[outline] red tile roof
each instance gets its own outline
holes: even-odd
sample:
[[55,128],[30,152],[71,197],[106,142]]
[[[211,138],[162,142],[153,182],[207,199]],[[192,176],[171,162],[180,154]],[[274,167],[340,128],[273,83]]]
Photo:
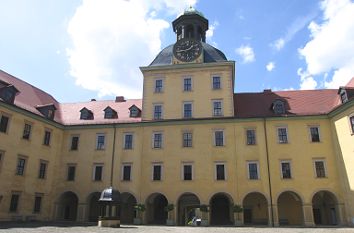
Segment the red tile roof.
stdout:
[[271,108],[274,101],[279,99],[285,101],[285,107],[287,111],[284,115],[297,116],[316,115],[329,113],[333,108],[340,104],[340,100],[337,94],[337,90],[331,89],[325,89],[321,90],[308,90],[286,91],[267,91],[260,93],[239,93],[234,95],[235,117],[243,118],[254,117],[267,117],[278,116]]
[[354,88],[354,76],[346,85],[346,87],[350,87]]

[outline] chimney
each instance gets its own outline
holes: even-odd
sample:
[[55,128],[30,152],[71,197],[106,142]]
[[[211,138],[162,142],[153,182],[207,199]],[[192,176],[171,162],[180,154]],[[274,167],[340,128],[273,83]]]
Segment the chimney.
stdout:
[[264,89],[264,91],[262,92],[267,93],[271,93],[273,91],[270,89]]
[[96,101],[96,99],[91,99],[91,102]]
[[124,96],[116,96],[115,102],[125,102],[125,100]]

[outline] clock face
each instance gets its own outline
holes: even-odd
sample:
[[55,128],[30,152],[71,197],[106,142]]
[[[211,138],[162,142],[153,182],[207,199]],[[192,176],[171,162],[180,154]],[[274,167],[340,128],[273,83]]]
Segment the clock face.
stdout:
[[202,51],[202,46],[201,42],[196,40],[190,39],[183,39],[176,42],[173,48],[173,52],[175,57],[179,60],[183,62],[190,62],[194,60],[199,57]]

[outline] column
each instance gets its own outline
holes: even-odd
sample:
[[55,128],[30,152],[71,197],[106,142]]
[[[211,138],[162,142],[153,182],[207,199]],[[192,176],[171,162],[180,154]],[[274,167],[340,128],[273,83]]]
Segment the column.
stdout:
[[[338,216],[337,217],[337,221],[338,225],[343,225],[341,226],[348,224],[345,220],[345,211],[344,204],[342,203],[338,203],[336,206],[336,210]],[[353,223],[348,223],[351,224]]]
[[315,226],[313,215],[313,212],[312,203],[303,203],[302,207],[303,211],[304,221],[304,226],[308,227],[312,227]]
[[[268,224],[270,226],[272,226],[272,216],[273,218],[274,226],[277,227],[279,227],[279,223],[278,206],[275,204],[272,205],[274,206],[269,205],[268,208],[268,213],[269,217]],[[272,210],[273,212],[273,217],[272,214]]]

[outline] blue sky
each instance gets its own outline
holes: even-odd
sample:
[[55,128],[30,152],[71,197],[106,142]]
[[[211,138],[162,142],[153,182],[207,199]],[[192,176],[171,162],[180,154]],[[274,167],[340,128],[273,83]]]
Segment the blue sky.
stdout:
[[209,19],[209,30],[207,42],[223,51],[229,60],[236,60],[236,73],[235,92],[260,92],[264,89],[281,90],[326,88],[335,88],[348,82],[354,75],[354,3],[350,0],[267,0],[224,0],[220,1],[204,0],[72,0],[68,1],[56,0],[12,0],[0,2],[0,69],[5,71],[38,87],[51,94],[61,102],[87,101],[92,98],[101,99],[112,99],[117,95],[123,95],[129,98],[141,98],[143,79],[138,66],[146,66],[151,62],[161,49],[175,42],[175,36],[170,24],[187,6],[192,5]]

